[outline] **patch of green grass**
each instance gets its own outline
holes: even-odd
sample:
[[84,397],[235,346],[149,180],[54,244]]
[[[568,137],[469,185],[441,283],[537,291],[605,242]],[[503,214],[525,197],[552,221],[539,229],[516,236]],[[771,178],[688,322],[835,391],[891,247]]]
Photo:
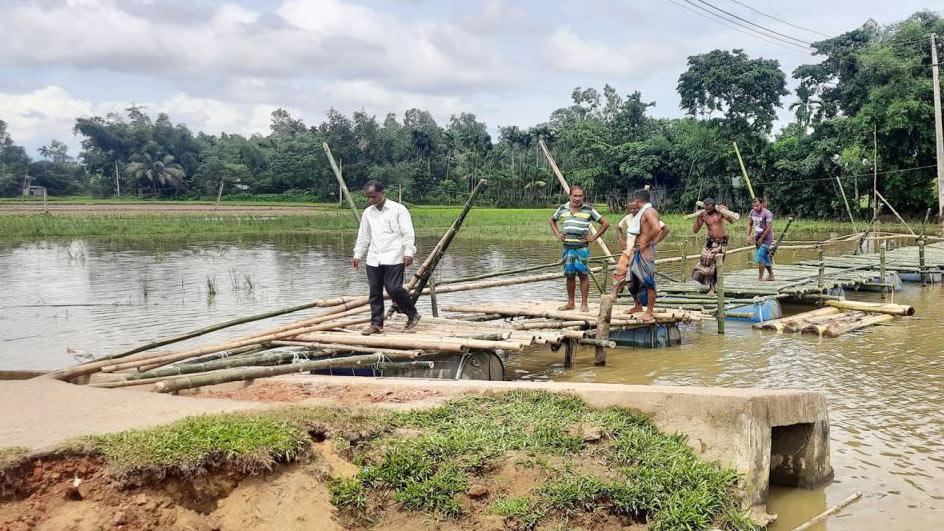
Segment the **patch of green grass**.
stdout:
[[[352,481],[336,482],[331,491],[338,508],[353,513],[371,505],[363,500],[364,493],[381,501],[391,494],[406,509],[427,511],[454,518],[463,512],[459,497],[467,488],[471,477],[484,476],[510,452],[539,456],[559,456],[574,464],[585,458],[602,459],[609,469],[605,477],[567,470],[539,487],[532,496],[498,499],[491,510],[524,527],[532,527],[552,516],[566,518],[583,513],[603,511],[650,522],[654,529],[702,529],[716,524],[731,529],[751,529],[755,527],[741,511],[735,472],[701,461],[687,445],[683,436],[664,436],[639,412],[620,408],[590,409],[581,399],[569,395],[518,391],[498,395],[476,396],[454,400],[433,409],[392,414],[391,422],[399,427],[421,430],[419,435],[409,438],[383,436],[357,448],[366,465]],[[586,444],[575,427],[588,424],[599,427],[605,436],[601,444]]]
[[499,500],[492,505],[492,511],[497,514],[513,521],[522,527],[531,529],[548,516],[543,506],[530,497],[524,496],[518,497],[504,498]]
[[96,436],[90,441],[93,448],[100,453],[119,475],[153,474],[161,477],[170,472],[189,474],[220,464],[234,465],[237,470],[252,472],[268,469],[278,461],[291,461],[304,452],[310,440],[308,434],[300,425],[273,414],[237,414],[188,417],[165,426]]

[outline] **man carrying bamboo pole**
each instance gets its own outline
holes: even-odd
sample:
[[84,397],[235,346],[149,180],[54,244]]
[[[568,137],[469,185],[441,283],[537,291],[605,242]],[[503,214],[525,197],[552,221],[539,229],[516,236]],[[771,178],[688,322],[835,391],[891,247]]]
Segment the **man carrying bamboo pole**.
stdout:
[[[590,255],[589,244],[602,236],[609,227],[609,222],[593,207],[584,203],[584,190],[578,185],[573,185],[570,191],[570,201],[557,209],[550,219],[550,225],[555,235],[563,244],[561,259],[564,263],[568,300],[567,304],[559,308],[559,310],[571,310],[575,308],[576,277],[580,277],[581,293],[581,312],[588,312],[589,278],[588,260]],[[590,222],[597,222],[601,225],[599,231],[592,235],[590,231]],[[561,227],[557,226],[560,221]]]
[[649,191],[644,189],[635,191],[633,201],[639,209],[630,223],[627,232],[635,235],[632,258],[629,267],[629,288],[635,299],[635,305],[627,312],[631,314],[643,312],[643,294],[645,294],[645,311],[639,319],[645,323],[654,322],[654,308],[656,300],[656,278],[655,274],[656,246],[663,232],[658,213],[651,203]]
[[772,258],[770,254],[770,248],[773,243],[773,215],[764,205],[761,199],[754,198],[748,224],[748,241],[753,242],[756,248],[755,259],[758,265],[758,281],[763,281],[764,270],[767,269],[769,282],[775,280],[772,268]]
[[[632,231],[641,229],[638,225],[633,223],[635,217],[643,206],[642,202],[633,197],[628,204],[630,212],[618,223],[617,239],[623,249],[612,278],[613,282],[613,295],[617,297],[627,283],[627,275],[635,250],[635,241],[638,234]],[[670,230],[661,219],[659,223],[660,230],[653,243],[657,245],[669,235]],[[630,293],[634,299],[638,300],[639,294]]]
[[408,291],[403,287],[404,269],[412,264],[415,251],[415,237],[410,213],[404,206],[385,197],[383,184],[375,180],[370,180],[365,184],[364,191],[371,206],[364,210],[360,223],[352,264],[357,269],[365,255],[371,312],[371,324],[361,332],[365,335],[382,333],[384,322],[383,292],[384,288],[400,311],[407,316],[406,330],[415,327],[420,318]]
[[707,284],[710,292],[714,291],[717,281],[716,260],[718,256],[724,255],[729,239],[724,226],[725,218],[719,210],[713,198],[707,198],[703,200],[704,210],[696,217],[692,231],[697,234],[703,225],[707,225],[707,238],[699,260],[692,272],[692,279],[704,285]]

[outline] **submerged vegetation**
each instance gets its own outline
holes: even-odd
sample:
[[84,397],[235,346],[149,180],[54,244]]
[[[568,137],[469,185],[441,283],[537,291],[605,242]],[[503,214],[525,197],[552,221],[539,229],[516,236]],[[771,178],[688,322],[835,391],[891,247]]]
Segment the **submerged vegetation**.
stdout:
[[[642,413],[622,408],[592,409],[580,399],[569,395],[522,391],[455,399],[429,409],[399,411],[293,407],[186,418],[164,426],[85,438],[83,452],[102,457],[110,473],[137,486],[168,477],[191,479],[215,472],[259,473],[301,458],[319,459],[314,442],[328,440],[339,454],[356,465],[356,473],[311,468],[313,473],[324,481],[343,522],[359,526],[378,522],[391,513],[405,510],[441,520],[501,518],[505,527],[530,528],[543,524],[568,526],[608,518],[623,525],[646,522],[652,529],[756,529],[743,511],[736,473],[699,459],[680,435],[663,435]],[[531,480],[515,490],[501,483],[502,471],[510,466],[529,468]],[[19,449],[9,455],[23,455]]]

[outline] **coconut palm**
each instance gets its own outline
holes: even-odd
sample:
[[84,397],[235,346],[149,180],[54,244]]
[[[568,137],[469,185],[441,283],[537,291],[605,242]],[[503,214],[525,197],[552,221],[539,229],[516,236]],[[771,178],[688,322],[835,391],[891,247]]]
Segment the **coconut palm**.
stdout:
[[155,192],[166,185],[178,186],[186,175],[181,165],[175,163],[175,157],[169,154],[153,156],[148,153],[141,155],[139,161],[129,163],[126,167],[126,173],[136,180],[149,182]]

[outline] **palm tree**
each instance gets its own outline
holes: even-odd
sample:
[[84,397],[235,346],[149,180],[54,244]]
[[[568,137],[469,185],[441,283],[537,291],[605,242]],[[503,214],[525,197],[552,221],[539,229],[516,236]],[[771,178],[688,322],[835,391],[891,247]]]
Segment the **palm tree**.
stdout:
[[159,187],[167,185],[178,186],[186,175],[182,166],[174,162],[175,157],[169,154],[156,156],[146,153],[139,157],[140,161],[129,163],[126,167],[127,174],[139,181],[148,181],[151,185],[153,190],[157,192]]

